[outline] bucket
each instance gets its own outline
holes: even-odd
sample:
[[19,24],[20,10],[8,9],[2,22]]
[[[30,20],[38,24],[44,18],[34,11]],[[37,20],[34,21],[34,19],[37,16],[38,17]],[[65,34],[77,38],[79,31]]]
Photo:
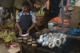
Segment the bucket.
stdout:
[[8,50],[9,48],[12,44],[13,43],[8,43],[4,41],[5,46]]
[[41,18],[37,18],[37,23],[40,24],[41,22]]
[[54,28],[53,27],[54,24],[53,23],[48,23],[48,29]]

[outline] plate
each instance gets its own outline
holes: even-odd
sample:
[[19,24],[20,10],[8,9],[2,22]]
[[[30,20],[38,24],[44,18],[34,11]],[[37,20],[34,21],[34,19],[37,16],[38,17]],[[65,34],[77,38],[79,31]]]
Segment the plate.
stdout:
[[29,33],[26,34],[20,35],[24,37],[29,35]]

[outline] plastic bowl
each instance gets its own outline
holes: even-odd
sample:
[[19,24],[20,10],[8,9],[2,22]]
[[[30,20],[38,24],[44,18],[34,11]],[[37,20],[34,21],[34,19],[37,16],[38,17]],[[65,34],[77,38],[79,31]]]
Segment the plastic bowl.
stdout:
[[53,27],[54,30],[58,30],[60,28],[56,26]]
[[18,45],[18,43],[12,43],[13,48],[14,47],[17,47]]
[[79,35],[80,31],[80,29],[69,29],[69,33],[73,35]]
[[80,29],[69,29],[69,31],[74,32],[80,32]]
[[77,32],[69,32],[70,34],[75,35],[79,35],[79,33]]
[[55,26],[51,29],[50,28],[50,32],[55,33],[57,33],[59,29],[59,27]]

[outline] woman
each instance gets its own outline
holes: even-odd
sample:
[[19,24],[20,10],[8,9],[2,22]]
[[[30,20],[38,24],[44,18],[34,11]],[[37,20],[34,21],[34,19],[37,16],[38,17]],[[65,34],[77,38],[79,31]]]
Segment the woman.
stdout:
[[36,17],[34,12],[30,11],[30,6],[29,2],[25,1],[24,1],[22,5],[22,10],[24,11],[19,12],[16,20],[16,26],[18,27],[19,31],[19,35],[25,34],[28,33],[31,35],[32,34],[35,32],[34,29],[34,27],[36,23]]

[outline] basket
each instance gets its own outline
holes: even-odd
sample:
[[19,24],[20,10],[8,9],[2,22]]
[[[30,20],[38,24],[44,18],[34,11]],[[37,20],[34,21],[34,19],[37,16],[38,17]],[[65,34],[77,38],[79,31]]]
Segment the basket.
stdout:
[[5,42],[5,39],[4,42],[5,46],[8,50],[9,48],[12,44],[13,43],[9,43]]

